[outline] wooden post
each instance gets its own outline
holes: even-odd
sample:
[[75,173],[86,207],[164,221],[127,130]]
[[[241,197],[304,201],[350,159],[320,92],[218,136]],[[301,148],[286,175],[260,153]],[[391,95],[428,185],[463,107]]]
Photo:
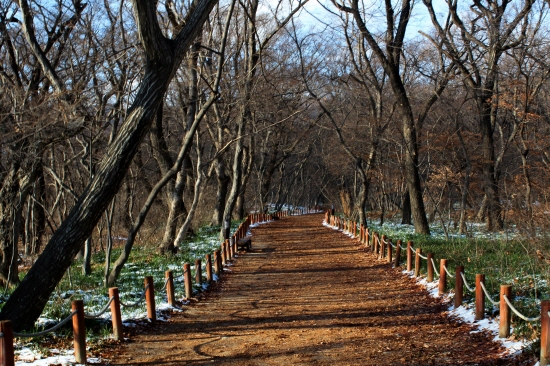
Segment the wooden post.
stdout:
[[402,240],[401,239],[397,240],[396,248],[395,261],[394,267],[397,268],[400,266],[401,247],[402,241]]
[[10,320],[4,320],[0,322],[0,331],[3,335],[0,339],[0,359],[2,366],[14,366],[15,362],[14,359],[13,336],[12,324]]
[[454,305],[455,309],[462,305],[463,293],[463,281],[461,275],[464,271],[464,267],[462,266],[458,266],[456,267],[455,276],[455,288]]
[[484,319],[485,301],[485,295],[482,288],[481,287],[481,282],[485,283],[485,278],[484,274],[476,274],[476,307],[475,320],[480,320]]
[[73,314],[72,320],[74,340],[74,354],[76,363],[82,364],[86,364],[86,337],[85,326],[84,309],[84,305],[83,300],[72,300],[72,311],[78,311],[74,316]]
[[220,248],[221,259],[222,265],[226,265],[227,261],[226,259],[225,242],[222,242]]
[[387,259],[388,263],[391,263],[392,261],[392,246],[391,239],[388,239],[387,250]]
[[419,276],[420,272],[421,260],[420,256],[422,253],[422,252],[421,248],[417,248],[416,251],[415,259],[415,263],[414,276],[417,277]]
[[154,294],[154,290],[153,277],[148,275],[144,280],[144,287],[146,288],[145,292],[145,296],[147,311],[147,316],[151,322],[155,322],[156,320],[155,298]]
[[229,239],[226,239],[224,242],[224,249],[225,253],[226,263],[231,261],[231,255],[230,250]]
[[434,253],[428,253],[427,256],[427,270],[428,268],[427,281],[429,282],[433,282],[434,278],[434,265],[432,264],[433,254]]
[[236,244],[237,242],[236,236],[232,236],[230,239],[230,246],[231,254],[231,258],[234,259],[237,252]]
[[114,298],[110,306],[112,322],[113,331],[114,339],[117,340],[123,340],[123,329],[121,315],[120,305],[119,292],[117,287],[109,288],[109,298]]
[[510,336],[511,316],[511,310],[504,299],[505,295],[511,302],[512,296],[512,285],[501,285],[500,290],[500,315],[499,334],[499,338],[506,338]]
[[200,259],[196,259],[195,262],[195,283],[198,285],[202,285],[202,262]]
[[209,284],[211,283],[213,279],[212,270],[212,261],[211,256],[210,254],[206,254],[206,269],[207,281]]
[[540,366],[546,366],[550,365],[550,318],[549,314],[550,308],[550,300],[541,301],[541,335],[540,340],[541,344],[540,359]]
[[189,300],[192,296],[192,281],[190,265],[189,263],[184,263],[183,268],[184,283],[185,291],[185,298]]
[[407,271],[412,271],[412,247],[413,243],[412,241],[408,241],[407,244]]
[[380,249],[379,258],[381,259],[385,258],[386,252],[386,248],[387,236],[383,234],[380,243]]
[[219,278],[221,274],[222,269],[222,265],[221,254],[219,250],[215,250],[214,253],[214,271],[215,275]]
[[379,254],[379,234],[376,232],[374,232],[373,237],[373,251],[375,254]]
[[446,292],[446,282],[447,274],[445,270],[447,262],[447,260],[445,259],[441,259],[440,262],[440,275],[438,289],[438,293],[440,296]]
[[169,270],[165,272],[166,288],[167,297],[167,301],[170,306],[174,306],[175,304],[175,296],[173,278],[173,271]]

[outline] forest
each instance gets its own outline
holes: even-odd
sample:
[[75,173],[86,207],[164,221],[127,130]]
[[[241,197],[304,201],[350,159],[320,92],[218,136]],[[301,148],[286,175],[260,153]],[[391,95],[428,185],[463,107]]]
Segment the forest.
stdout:
[[[428,235],[434,221],[448,231],[470,236],[471,223],[483,223],[487,232],[513,231],[531,238],[548,230],[548,181],[550,177],[549,120],[550,66],[544,55],[548,52],[548,2],[537,0],[376,1],[240,0],[146,1],[17,0],[0,4],[0,131],[0,279],[4,288],[16,288],[0,312],[0,318],[13,320],[18,330],[31,327],[69,266],[77,259],[89,273],[92,252],[111,250],[114,241],[123,238],[123,251],[106,270],[105,285],[114,285],[136,242],[153,241],[163,256],[176,252],[185,237],[204,224],[224,229],[232,220],[241,220],[247,213],[279,211],[288,207],[330,207],[361,223],[390,220],[413,226],[416,233]],[[32,267],[22,279],[18,266],[22,257],[34,258]]]

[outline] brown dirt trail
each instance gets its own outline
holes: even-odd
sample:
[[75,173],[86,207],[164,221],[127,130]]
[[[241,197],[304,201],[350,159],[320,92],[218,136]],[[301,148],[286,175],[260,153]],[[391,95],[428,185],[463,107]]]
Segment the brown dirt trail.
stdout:
[[499,355],[503,350],[484,333],[471,333],[472,327],[447,317],[444,306],[411,280],[367,252],[354,240],[343,234],[322,226],[323,216],[318,214],[285,218],[253,229],[253,251],[240,255],[220,285],[203,300],[187,308],[183,313],[173,315],[170,322],[152,325],[119,349],[110,364],[129,365],[200,365],[209,364],[254,365],[481,365],[511,364],[511,360],[502,360]]

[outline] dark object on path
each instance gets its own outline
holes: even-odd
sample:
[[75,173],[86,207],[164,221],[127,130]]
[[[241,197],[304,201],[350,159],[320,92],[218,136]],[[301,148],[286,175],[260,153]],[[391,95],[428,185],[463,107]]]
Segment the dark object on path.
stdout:
[[250,251],[252,243],[251,238],[249,235],[238,240],[237,244],[237,248],[240,249],[245,249],[246,251]]

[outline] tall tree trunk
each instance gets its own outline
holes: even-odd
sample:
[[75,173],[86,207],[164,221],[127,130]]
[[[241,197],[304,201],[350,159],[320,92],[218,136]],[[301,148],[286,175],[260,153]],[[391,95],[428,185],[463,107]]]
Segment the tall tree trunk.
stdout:
[[211,223],[214,226],[222,226],[223,216],[227,195],[229,189],[229,185],[231,181],[230,177],[226,174],[225,167],[225,163],[222,157],[215,157],[215,169],[216,175],[217,189],[215,201],[214,210]]
[[[246,189],[252,170],[253,152],[246,148],[245,148],[243,152],[243,168],[244,172],[242,176],[241,187],[240,191],[237,198],[235,212],[236,210],[236,220],[243,220],[245,215],[245,197]],[[251,143],[251,149],[253,144]]]
[[248,107],[246,105],[238,122],[237,135],[237,140],[235,144],[235,148],[233,160],[232,179],[231,188],[225,207],[223,218],[224,222],[220,232],[220,238],[223,239],[225,235],[225,225],[231,222],[233,209],[234,209],[239,193],[242,174],[243,137],[244,131],[247,115],[246,117]]
[[[413,115],[407,98],[404,89],[399,93],[394,90],[394,94],[398,96],[398,101],[401,107],[403,122],[403,136],[405,147],[405,157],[404,166],[405,178],[410,198],[411,210],[415,232],[421,234],[430,235],[430,230],[426,214],[423,200],[420,176],[419,172],[417,134]],[[399,95],[402,95],[401,100],[399,100]]]
[[471,161],[466,149],[466,146],[463,139],[459,126],[457,126],[456,131],[458,137],[460,142],[466,164],[466,168],[463,187],[461,197],[461,205],[459,225],[459,234],[467,234],[466,219],[466,210],[467,198],[469,191],[470,179],[472,167]]
[[484,192],[487,198],[487,213],[486,218],[487,230],[491,231],[498,230],[502,230],[503,226],[502,211],[500,201],[498,185],[495,173],[495,157],[493,131],[491,119],[491,105],[486,101],[481,102],[484,106],[482,109],[483,113],[480,122],[482,157],[483,155],[482,166],[484,188]]

